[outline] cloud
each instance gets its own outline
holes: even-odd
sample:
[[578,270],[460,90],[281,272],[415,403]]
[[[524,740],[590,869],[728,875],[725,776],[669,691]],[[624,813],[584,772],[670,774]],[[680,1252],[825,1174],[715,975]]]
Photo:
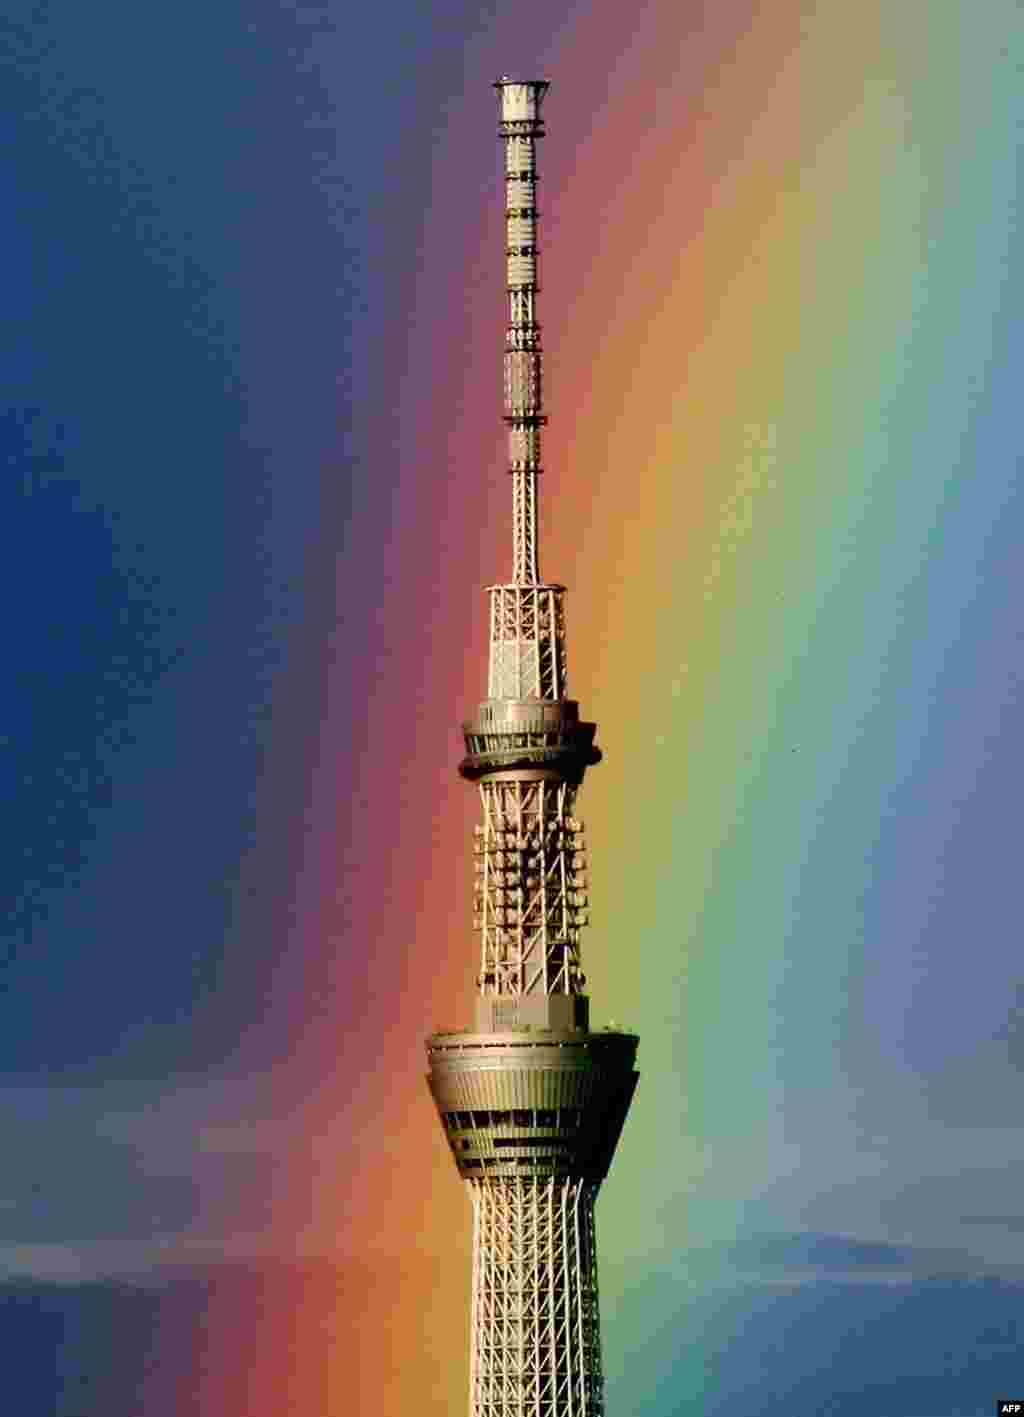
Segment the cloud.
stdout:
[[732,1278],[734,1283],[738,1278],[746,1286],[754,1288],[775,1289],[787,1289],[811,1285],[818,1285],[911,1287],[919,1284],[928,1278],[912,1270],[874,1269],[867,1268],[848,1270],[823,1271],[819,1269],[786,1268],[776,1271],[742,1272]]
[[197,1139],[200,1152],[206,1155],[240,1155],[278,1157],[284,1156],[302,1140],[302,1118],[265,1118],[213,1124],[199,1128]]
[[1012,1214],[1008,1215],[966,1215],[959,1218],[959,1224],[970,1226],[987,1226],[1000,1228],[1013,1233],[1024,1233],[1024,1214]]
[[819,1272],[847,1272],[868,1269],[872,1271],[889,1271],[913,1264],[914,1252],[908,1247],[894,1245],[884,1241],[867,1241],[840,1235],[809,1232],[789,1232],[774,1234],[757,1234],[746,1237],[730,1252],[730,1261],[738,1266],[758,1270],[780,1268]]
[[65,1282],[84,1282],[92,1277],[87,1271],[81,1255],[74,1249],[66,1245],[50,1244],[31,1244],[0,1247],[0,1276],[7,1278],[27,1278]]
[[66,1244],[49,1243],[0,1245],[0,1281],[25,1280],[65,1284],[83,1284],[106,1281],[127,1281],[143,1284],[162,1283],[179,1274],[231,1265],[294,1262],[321,1258],[314,1252],[283,1255],[275,1237],[263,1232],[237,1233],[227,1236],[187,1232],[156,1235],[140,1240],[117,1238]]
[[754,1232],[743,1236],[726,1252],[724,1267],[718,1262],[713,1251],[708,1253],[708,1275],[718,1266],[718,1281],[729,1287],[738,1284],[760,1287],[787,1287],[814,1284],[839,1285],[912,1285],[950,1278],[962,1283],[1002,1277],[1013,1283],[1024,1282],[1024,1267],[1002,1260],[980,1261],[965,1248],[946,1244],[932,1245],[895,1244],[886,1240],[812,1231]]
[[966,1131],[1017,1126],[1019,1122],[1019,1101],[1024,1063],[1024,997],[1023,993],[993,1036],[976,1043],[970,1051],[949,1057],[924,1079],[929,1114],[932,1119]]
[[71,1280],[148,1272],[165,1262],[167,1249],[189,1245],[194,1232],[254,1230],[266,1223],[278,1178],[271,1151],[284,1135],[274,1124],[250,1126],[240,1120],[261,1101],[252,1083],[212,1082],[208,1087],[192,1083],[175,1087],[120,1081],[106,1086],[14,1085],[0,1086],[0,1108],[4,1116],[4,1183],[0,1206],[0,1273]]

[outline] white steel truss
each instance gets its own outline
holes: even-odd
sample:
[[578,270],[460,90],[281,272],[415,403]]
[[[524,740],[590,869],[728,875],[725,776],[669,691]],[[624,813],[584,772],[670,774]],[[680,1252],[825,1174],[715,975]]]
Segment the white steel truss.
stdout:
[[555,703],[566,694],[564,587],[551,584],[522,585],[501,584],[488,587],[490,602],[490,643],[488,698],[522,700],[535,698]]
[[604,1410],[601,1366],[594,1216],[597,1183],[576,1179],[516,1179],[469,1181],[474,1223],[469,1417],[602,1417]]
[[549,779],[525,780],[493,778],[480,783],[484,822],[475,832],[475,927],[482,933],[479,990],[485,994],[580,993],[585,982],[580,968],[579,931],[589,922],[584,827],[572,814],[576,789],[563,782]]

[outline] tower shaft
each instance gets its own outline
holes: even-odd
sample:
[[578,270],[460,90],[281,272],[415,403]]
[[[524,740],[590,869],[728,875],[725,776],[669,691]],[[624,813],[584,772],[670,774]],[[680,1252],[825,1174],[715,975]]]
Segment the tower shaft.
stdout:
[[488,586],[490,639],[487,696],[463,725],[466,753],[458,771],[478,788],[482,810],[474,841],[474,926],[481,936],[475,1028],[428,1038],[428,1082],[460,1175],[467,1182],[474,1218],[469,1417],[603,1417],[594,1208],[636,1086],[636,1036],[607,1030],[592,1034],[578,939],[588,921],[585,836],[574,810],[586,768],[600,760],[593,723],[581,721],[577,702],[567,697],[564,586],[540,581],[537,508],[542,423],[542,357],[537,311],[536,141],[544,133],[540,112],[547,82],[498,81],[505,175],[507,324],[504,361],[513,533],[512,579]]
[[585,1020],[586,1000],[568,1006],[568,996],[581,996],[585,980],[579,964],[579,930],[588,921],[582,825],[574,817],[575,795],[586,766],[600,757],[593,745],[594,726],[579,722],[578,705],[567,697],[564,586],[539,580],[537,500],[543,422],[541,338],[537,315],[538,227],[536,146],[544,131],[541,112],[547,82],[498,82],[505,183],[507,324],[504,359],[504,406],[513,494],[513,580],[489,586],[489,695],[464,729],[467,752],[460,771],[479,786],[483,821],[476,834],[474,924],[481,937],[478,985],[482,997],[501,1001],[477,1007],[480,1024]]
[[595,1185],[582,1179],[560,1180],[516,1179],[500,1185],[475,1181],[469,1183],[474,1216],[471,1405],[472,1413],[597,1413],[601,1411],[600,1346],[594,1216]]

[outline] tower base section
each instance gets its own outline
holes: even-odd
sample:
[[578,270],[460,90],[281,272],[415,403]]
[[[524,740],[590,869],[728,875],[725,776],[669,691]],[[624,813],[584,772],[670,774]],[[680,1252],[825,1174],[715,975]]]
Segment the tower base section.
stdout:
[[547,1178],[486,1179],[469,1183],[474,1219],[471,1343],[470,1417],[603,1417],[603,1403],[594,1214],[597,1184],[586,1180]]

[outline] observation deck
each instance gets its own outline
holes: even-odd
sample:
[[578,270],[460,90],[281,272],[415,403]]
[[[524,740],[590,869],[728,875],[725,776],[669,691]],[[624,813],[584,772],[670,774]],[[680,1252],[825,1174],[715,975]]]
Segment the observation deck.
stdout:
[[567,699],[555,701],[495,698],[482,701],[473,720],[465,721],[462,726],[467,754],[458,767],[460,775],[470,781],[501,772],[513,772],[519,780],[528,780],[532,776],[551,777],[578,786],[587,767],[601,761],[601,753],[594,743],[596,724],[580,721],[578,702]]
[[466,1180],[497,1177],[581,1179],[599,1183],[608,1171],[639,1075],[634,1068],[638,1036],[625,1032],[521,1028],[509,1033],[442,1032],[428,1038],[429,1085],[460,1175]]

